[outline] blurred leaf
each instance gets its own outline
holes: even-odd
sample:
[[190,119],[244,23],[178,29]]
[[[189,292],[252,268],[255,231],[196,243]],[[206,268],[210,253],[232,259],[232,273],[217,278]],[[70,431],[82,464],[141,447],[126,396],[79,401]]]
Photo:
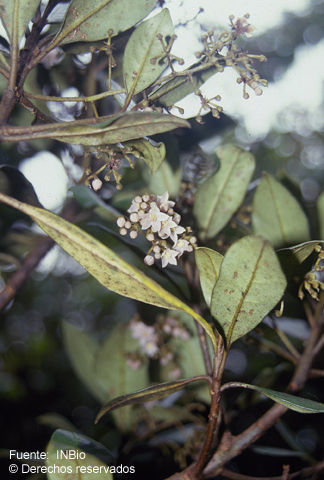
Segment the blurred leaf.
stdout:
[[317,203],[318,212],[319,222],[320,238],[324,240],[324,192],[322,192],[318,198]]
[[266,446],[253,446],[251,449],[253,452],[258,454],[271,456],[272,457],[299,457],[304,458],[307,454],[304,452],[300,451],[296,451],[282,448]]
[[[102,389],[106,392],[105,399],[105,403],[113,397],[128,394],[140,388],[145,388],[149,385],[148,368],[147,360],[145,361],[136,369],[131,368],[127,363],[127,354],[131,353],[139,349],[139,342],[132,337],[129,327],[123,323],[116,326],[101,346],[97,358],[96,365],[97,379]],[[133,426],[136,420],[132,406],[112,413],[120,430],[125,431],[129,431]]]
[[63,142],[73,143],[92,146],[106,144],[113,144],[165,132],[177,128],[190,126],[188,122],[174,116],[162,114],[155,112],[129,112],[109,119],[92,124],[88,120],[75,122],[67,122],[28,127],[28,133],[25,127],[10,127],[10,131],[6,128],[0,126],[0,139],[13,142],[33,139],[46,138],[54,138]]
[[126,88],[130,95],[134,95],[142,91],[153,83],[160,75],[167,66],[167,60],[163,57],[164,53],[161,41],[156,37],[161,33],[163,40],[167,45],[167,37],[171,37],[173,33],[173,24],[168,9],[163,9],[160,13],[140,24],[131,35],[126,46],[123,59],[123,71]]
[[208,381],[207,377],[200,376],[187,379],[181,380],[155,385],[128,395],[124,395],[116,398],[111,401],[100,410],[96,418],[95,423],[98,423],[102,416],[111,411],[115,409],[123,407],[127,405],[148,402],[146,401],[158,400],[165,397],[170,395],[175,392],[181,390],[188,384],[198,381],[204,380]]
[[0,193],[0,201],[19,210],[28,215],[56,242],[102,284],[107,288],[121,295],[164,308],[179,310],[185,311],[194,317],[202,326],[211,339],[216,349],[216,342],[212,327],[197,313],[179,299],[164,289],[157,283],[121,258],[112,250],[105,246],[93,237],[73,224],[54,214],[43,209],[31,206]]
[[194,207],[194,214],[202,233],[202,237],[209,238],[214,236],[225,226],[242,202],[246,192],[255,167],[254,157],[249,153],[231,144],[219,147],[216,152],[220,160],[220,167],[216,174],[198,186],[196,196]]
[[[219,71],[217,67],[212,66],[201,71],[191,74],[192,82],[189,76],[183,75],[173,78],[162,85],[149,94],[150,101],[157,101],[161,104],[167,107],[171,107],[186,96],[192,93],[207,81],[210,77],[214,75]],[[189,67],[190,70],[195,69],[202,64],[199,62]]]
[[21,172],[17,168],[6,165],[2,165],[0,168],[0,192],[4,193],[17,199],[17,200],[25,202],[32,205],[40,207],[42,206],[39,201],[33,186]]
[[41,415],[37,417],[37,422],[41,425],[45,425],[51,428],[56,429],[62,429],[67,431],[76,432],[77,432],[77,428],[66,418],[64,416],[54,412],[50,412]]
[[40,0],[0,0],[0,15],[4,25],[6,29],[11,43],[16,35],[16,41],[18,45],[19,40],[26,30],[28,25],[28,21],[32,20],[40,3]]
[[204,247],[199,247],[195,249],[195,258],[196,262],[199,272],[201,288],[206,302],[208,306],[210,306],[212,294],[212,292],[218,278],[222,261],[224,256],[212,249]]
[[84,0],[72,0],[66,14],[62,28],[58,35],[59,43],[61,45],[80,41],[87,42],[101,40],[108,37],[108,31],[112,30],[114,36],[121,32],[126,30],[133,26],[145,17],[155,7],[156,0],[132,0],[132,5],[130,9],[129,0],[91,0],[91,2]]
[[290,247],[286,248],[279,249],[277,252],[282,268],[288,280],[293,279],[295,284],[297,278],[302,278],[311,268],[313,260],[314,255],[312,255],[315,250],[317,245],[324,245],[324,241],[318,241],[314,240]]
[[155,173],[149,177],[149,188],[151,192],[157,195],[160,195],[167,191],[169,193],[170,197],[174,197],[178,194],[180,187],[182,175],[181,167],[175,171],[173,171],[170,165],[167,161],[164,161]]
[[[282,392],[278,392],[271,389],[264,388],[257,386],[245,383],[237,382],[233,382],[233,387],[241,387],[250,389],[261,393],[276,402],[292,410],[296,411],[300,413],[324,413],[324,403],[322,403],[311,400]],[[228,384],[228,388],[230,388],[231,384]]]
[[[109,462],[114,460],[112,456],[108,450],[100,444],[90,438],[80,434],[59,429],[54,432],[48,445],[46,451],[47,455],[46,464],[47,468],[52,467],[47,473],[48,480],[62,480],[62,475],[72,480],[86,480],[95,476],[99,480],[104,479],[113,480],[113,477],[109,470],[108,466],[101,458],[107,458]],[[57,454],[62,450],[67,453],[71,450],[71,456],[75,455],[78,458],[72,459],[59,459]],[[58,472],[58,467],[62,472],[65,471],[65,474]]]
[[307,217],[298,203],[288,190],[270,175],[265,172],[254,196],[252,221],[254,232],[261,235],[269,240],[275,248],[304,242],[310,239]]
[[165,146],[163,142],[158,143],[154,142],[149,139],[143,139],[135,140],[126,143],[126,146],[132,147],[140,153],[141,157],[150,169],[151,173],[154,173],[158,169],[165,158],[166,152]]
[[276,305],[283,295],[286,284],[286,280],[276,255],[269,243],[260,237],[256,236],[247,236],[232,244],[226,253],[222,262],[219,278],[212,293],[211,310],[212,314],[222,327],[229,345],[236,340],[256,327],[270,310]]

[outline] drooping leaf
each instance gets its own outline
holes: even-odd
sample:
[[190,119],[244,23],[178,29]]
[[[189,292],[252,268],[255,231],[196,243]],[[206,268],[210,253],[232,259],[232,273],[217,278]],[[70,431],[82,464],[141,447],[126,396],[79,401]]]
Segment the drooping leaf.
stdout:
[[324,239],[324,192],[322,192],[318,198],[317,202],[318,214],[319,220],[319,224],[320,238],[323,239]]
[[93,0],[89,1],[81,0],[72,0],[72,1],[66,13],[62,28],[55,42],[62,45],[80,41],[85,42],[96,41],[104,39],[108,37],[108,31],[111,30],[113,36],[132,27],[150,13],[156,4],[155,0],[132,0],[131,9],[129,0]]
[[320,241],[314,240],[290,247],[279,249],[277,252],[282,268],[285,273],[287,278],[295,279],[297,277],[302,278],[305,274],[311,267],[312,262],[313,258],[313,252],[315,251],[316,247],[320,245],[324,246],[324,241]]
[[296,200],[289,191],[270,175],[266,173],[263,176],[254,196],[252,221],[254,232],[261,235],[269,240],[275,248],[296,244],[307,241],[310,238],[307,217]]
[[219,278],[212,293],[211,312],[214,317],[223,328],[228,344],[230,344],[253,329],[278,302],[282,297],[286,284],[286,280],[274,251],[268,242],[258,236],[246,236],[233,244],[226,253],[222,262]]
[[194,214],[201,231],[201,237],[210,238],[216,235],[226,224],[240,205],[246,192],[255,167],[254,157],[249,153],[233,145],[225,145],[218,148],[216,152],[220,160],[220,167],[216,174],[198,186],[194,207]]
[[123,61],[123,72],[125,81],[125,85],[130,96],[140,92],[152,84],[160,75],[167,66],[167,59],[162,57],[164,53],[161,41],[159,40],[158,35],[162,35],[162,39],[166,45],[168,39],[173,33],[173,24],[168,9],[163,9],[160,13],[149,19],[141,23],[132,34],[126,46]]
[[175,116],[162,114],[155,112],[131,112],[119,115],[117,119],[108,120],[109,126],[96,126],[101,124],[105,125],[102,119],[92,125],[89,120],[76,122],[77,124],[66,122],[55,124],[28,127],[28,132],[25,128],[17,127],[10,127],[10,129],[4,127],[0,127],[0,140],[14,142],[25,140],[44,138],[54,138],[59,141],[78,144],[95,146],[105,144],[114,144],[165,132],[180,127],[190,127],[189,123]]
[[184,388],[187,385],[194,382],[203,380],[208,381],[208,377],[201,376],[159,384],[147,388],[128,395],[124,395],[116,398],[111,401],[100,410],[96,418],[95,423],[98,423],[101,418],[107,413],[111,411],[128,405],[142,403],[154,400],[158,400]]
[[[264,388],[257,386],[245,383],[237,382],[233,382],[233,387],[241,387],[251,389],[261,393],[276,402],[292,410],[302,413],[324,413],[324,403],[317,402],[312,400],[300,397],[283,392],[278,392],[271,389]],[[228,388],[232,387],[228,383]],[[226,384],[223,386],[226,387]]]
[[18,44],[19,40],[26,30],[28,25],[28,22],[33,19],[34,16],[40,3],[40,0],[0,0],[0,15],[4,25],[7,31],[10,43],[15,42]]
[[126,143],[126,146],[129,146],[133,148],[139,153],[141,157],[150,169],[151,173],[153,173],[158,169],[165,158],[166,152],[165,146],[163,142],[157,143],[151,140],[142,138],[144,139],[134,140]]
[[[88,437],[75,432],[72,432],[59,429],[54,432],[46,449],[47,459],[46,457],[47,475],[48,480],[61,480],[62,476],[77,480],[86,480],[89,478],[94,477],[99,480],[103,479],[110,480],[114,480],[109,467],[102,458],[106,458],[111,462],[114,460],[109,451],[102,445]],[[58,458],[60,452],[64,452],[67,455],[71,458]]]
[[[127,324],[122,323],[116,326],[101,346],[97,356],[96,367],[96,375],[99,383],[106,392],[105,403],[109,400],[121,395],[131,394],[135,390],[145,388],[149,385],[148,368],[148,364],[146,360],[137,368],[133,369],[127,362],[127,355],[139,349],[139,341],[133,338]],[[122,410],[117,410],[112,413],[118,426],[121,431],[127,431],[132,428],[137,419],[134,413],[133,407],[130,406]]]
[[149,177],[149,188],[151,192],[157,195],[160,195],[167,191],[169,192],[170,197],[174,197],[178,194],[180,187],[182,174],[181,167],[175,171],[173,171],[170,165],[167,161],[164,161],[155,173]]
[[93,237],[71,223],[52,213],[42,209],[25,204],[3,194],[0,194],[0,201],[19,210],[28,215],[56,242],[68,253],[80,263],[83,267],[108,289],[127,297],[165,308],[185,311],[191,315],[200,323],[212,340],[214,347],[216,347],[216,340],[211,326],[199,315],[179,299],[164,289],[157,283],[148,277],[139,270],[128,263],[107,247]]
[[[157,88],[149,94],[149,99],[152,101],[157,101],[161,104],[167,107],[171,107],[186,96],[192,93],[207,81],[210,77],[214,75],[219,71],[217,67],[210,67],[192,74],[191,75],[192,81],[188,75],[184,75],[178,76],[167,81],[161,86]],[[190,70],[193,70],[202,64],[198,63],[190,66]]]
[[195,249],[195,258],[196,262],[199,272],[201,288],[206,302],[208,306],[210,306],[212,294],[212,292],[218,278],[222,261],[224,256],[212,249],[204,247],[199,247]]

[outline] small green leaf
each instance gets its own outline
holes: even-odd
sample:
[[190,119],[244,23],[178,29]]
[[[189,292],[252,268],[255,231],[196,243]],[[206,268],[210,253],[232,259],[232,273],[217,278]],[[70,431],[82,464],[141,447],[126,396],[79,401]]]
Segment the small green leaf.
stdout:
[[149,177],[149,190],[156,195],[160,195],[167,191],[169,192],[170,197],[174,197],[178,194],[180,187],[182,175],[182,171],[180,167],[175,171],[173,171],[170,165],[167,161],[164,161],[155,173]]
[[[189,76],[184,75],[178,76],[169,80],[149,94],[149,99],[154,102],[157,101],[164,106],[168,107],[172,106],[185,97],[193,92],[202,85],[212,76],[216,74],[219,70],[218,68],[213,66],[189,75],[192,77],[192,82]],[[189,69],[193,70],[202,64],[197,62],[196,64],[190,66]]]
[[324,403],[322,403],[311,400],[282,392],[278,392],[270,389],[264,388],[249,384],[238,382],[233,382],[233,384],[223,385],[227,388],[234,387],[241,387],[251,389],[261,393],[276,402],[292,410],[302,413],[324,413]]
[[140,24],[131,35],[125,49],[123,61],[123,70],[126,88],[130,95],[134,95],[140,92],[152,84],[160,75],[167,66],[167,59],[162,57],[164,53],[161,41],[157,37],[160,33],[165,44],[167,43],[167,38],[173,34],[173,24],[168,9],[163,9],[160,13]]
[[318,214],[319,220],[319,224],[320,238],[323,239],[324,239],[324,192],[322,192],[318,198],[317,202]]
[[101,418],[107,413],[115,409],[123,407],[127,405],[142,403],[154,400],[158,400],[184,388],[187,385],[194,382],[203,380],[208,381],[208,377],[201,376],[159,384],[144,389],[131,394],[121,396],[116,398],[111,401],[100,410],[94,422],[98,423]]
[[0,193],[0,201],[21,211],[32,218],[42,229],[48,235],[69,254],[74,258],[92,275],[107,288],[119,294],[133,299],[165,308],[185,311],[191,315],[200,323],[212,340],[214,348],[216,348],[216,340],[211,326],[197,313],[179,299],[164,289],[157,283],[148,277],[139,270],[126,262],[113,251],[87,233],[71,223],[56,215],[43,209],[31,206]]
[[220,167],[216,174],[198,186],[194,207],[194,214],[201,231],[202,237],[210,238],[216,235],[227,223],[238,208],[243,200],[255,167],[254,157],[249,153],[233,145],[225,145],[215,150],[220,160]]
[[228,345],[247,333],[257,326],[269,311],[276,305],[283,295],[286,284],[286,280],[275,253],[269,243],[260,237],[256,236],[246,236],[233,244],[226,253],[222,262],[219,278],[212,293],[211,312],[214,317],[222,327],[226,336]]
[[218,278],[223,257],[220,253],[212,249],[204,247],[199,247],[195,249],[195,258],[196,262],[199,272],[201,288],[206,302],[208,306],[210,306],[212,294],[212,292]]
[[[16,33],[17,42],[26,31],[29,21],[32,20],[35,14],[40,3],[40,0],[0,0],[0,16],[7,31],[9,38],[11,44],[15,36],[15,32],[13,30],[15,27]],[[15,15],[15,8],[17,8],[17,15]],[[17,3],[17,7],[15,6]]]
[[154,173],[161,165],[164,159],[165,159],[166,151],[164,143],[160,142],[160,143],[153,142],[151,139],[144,139],[134,140],[126,142],[125,146],[129,146],[135,149],[139,153],[141,157],[150,169],[151,173]]
[[266,173],[263,176],[254,196],[252,222],[254,232],[261,235],[269,240],[275,248],[296,244],[307,241],[310,238],[307,217],[296,200],[289,191],[270,175]]
[[146,16],[155,7],[156,0],[132,0],[132,5],[130,9],[129,0],[91,0],[90,2],[86,0],[72,0],[65,16],[62,28],[55,42],[62,45],[80,41],[85,42],[90,42],[101,40],[107,38],[109,29],[113,32],[113,36],[132,27]]
[[[177,117],[170,115],[162,114],[155,112],[130,112],[118,116],[117,120],[105,119],[101,119],[96,123],[90,124],[88,118],[86,121],[70,122],[28,127],[28,129],[19,127],[10,127],[10,133],[6,127],[0,127],[0,140],[14,142],[33,139],[46,138],[54,138],[60,141],[76,144],[95,146],[105,144],[114,144],[161,133],[180,127],[190,127],[189,123]],[[109,123],[106,127],[105,121]]]
[[[46,461],[46,465],[48,470],[47,475],[48,480],[62,480],[63,477],[74,479],[83,480],[94,477],[99,480],[114,480],[109,467],[103,460],[104,457],[113,462],[113,458],[109,451],[102,445],[88,437],[77,433],[58,429],[54,432],[48,445],[46,451],[47,456]],[[58,458],[58,454],[62,451],[67,455],[71,455],[71,458]]]

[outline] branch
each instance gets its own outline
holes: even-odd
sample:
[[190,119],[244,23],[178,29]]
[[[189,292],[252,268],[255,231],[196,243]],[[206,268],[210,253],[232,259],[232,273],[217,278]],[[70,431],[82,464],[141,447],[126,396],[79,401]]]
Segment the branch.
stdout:
[[[224,468],[221,470],[220,474],[225,477],[234,480],[282,480],[283,476],[282,475],[278,476],[266,477],[252,477],[254,476],[240,474]],[[304,468],[296,472],[287,475],[287,480],[292,480],[297,477],[304,478],[310,478],[314,474],[324,470],[324,462],[321,462],[314,466]]]

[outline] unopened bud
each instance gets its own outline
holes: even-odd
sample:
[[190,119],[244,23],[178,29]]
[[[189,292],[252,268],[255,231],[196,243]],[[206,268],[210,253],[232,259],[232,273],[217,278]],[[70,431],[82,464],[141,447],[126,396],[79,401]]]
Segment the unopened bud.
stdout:
[[154,263],[154,257],[151,255],[147,255],[144,259],[144,263],[149,266],[152,266]]
[[135,223],[139,221],[139,217],[138,213],[135,212],[131,214],[130,217],[130,221],[133,223]]
[[132,225],[130,221],[127,220],[124,225],[124,226],[126,229],[130,229]]
[[127,232],[126,228],[121,228],[120,231],[120,235],[124,236],[127,235]]
[[117,223],[118,227],[122,228],[123,227],[124,227],[126,220],[124,217],[120,217],[117,219]]
[[130,234],[130,238],[132,239],[136,239],[138,235],[138,232],[135,230],[131,230],[129,236]]

